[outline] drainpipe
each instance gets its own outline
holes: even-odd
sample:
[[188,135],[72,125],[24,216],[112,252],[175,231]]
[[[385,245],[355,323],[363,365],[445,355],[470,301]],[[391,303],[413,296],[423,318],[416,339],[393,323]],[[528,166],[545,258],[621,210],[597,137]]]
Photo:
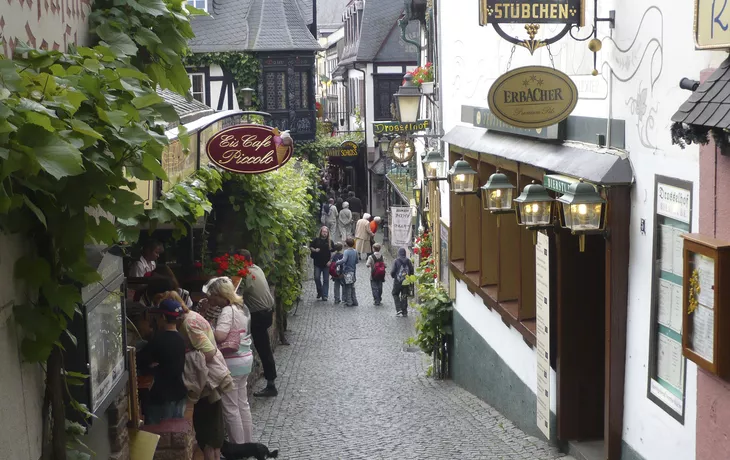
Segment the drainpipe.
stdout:
[[318,32],[317,9],[317,0],[312,0],[312,19],[313,17],[312,23],[310,27],[310,30],[314,38],[318,40]]
[[410,0],[406,0],[406,8],[404,14],[402,18],[397,21],[401,29],[401,37],[404,42],[411,44],[415,46],[417,50],[417,64],[420,68],[421,64],[421,52],[423,48],[420,43],[413,40],[408,39],[406,36],[406,30],[408,25],[410,21]]

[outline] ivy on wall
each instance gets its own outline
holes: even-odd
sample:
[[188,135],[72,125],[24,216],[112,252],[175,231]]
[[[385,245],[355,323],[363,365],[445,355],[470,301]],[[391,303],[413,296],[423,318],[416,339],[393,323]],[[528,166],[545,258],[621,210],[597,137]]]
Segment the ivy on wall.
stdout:
[[[16,48],[15,61],[0,59],[0,232],[24,234],[36,250],[16,261],[14,275],[28,290],[28,303],[14,306],[14,316],[24,332],[20,351],[27,362],[45,363],[46,387],[42,413],[44,426],[43,459],[66,460],[68,435],[79,430],[67,429],[65,401],[69,386],[82,383],[85,376],[64,371],[61,336],[75,344],[76,340],[66,328],[78,311],[82,287],[99,280],[99,274],[87,263],[84,247],[87,243],[115,244],[121,235],[133,237],[135,225],[174,221],[182,233],[179,221],[192,220],[210,206],[203,190],[195,190],[191,183],[180,183],[150,211],[146,213],[130,179],[150,180],[167,179],[161,165],[161,154],[169,142],[163,131],[166,122],[180,122],[173,108],[156,93],[157,86],[186,94],[190,84],[180,56],[187,54],[187,42],[193,35],[188,16],[202,13],[179,0],[95,0],[90,18],[90,32],[98,39],[94,47],[71,47],[68,52],[32,50],[22,44]],[[221,184],[216,172],[202,171],[197,178],[200,184],[214,188]],[[87,407],[71,399],[72,407],[90,417]],[[100,217],[90,215],[89,209],[99,210]]]
[[[215,64],[220,66],[226,71],[231,73],[234,81],[239,107],[244,108],[242,92],[241,90],[248,87],[254,89],[258,87],[260,72],[260,65],[258,60],[251,54],[243,52],[217,52],[213,53],[198,53],[186,56],[185,61],[185,65],[189,67],[203,67]],[[253,107],[258,107],[258,95],[254,93],[253,102]]]

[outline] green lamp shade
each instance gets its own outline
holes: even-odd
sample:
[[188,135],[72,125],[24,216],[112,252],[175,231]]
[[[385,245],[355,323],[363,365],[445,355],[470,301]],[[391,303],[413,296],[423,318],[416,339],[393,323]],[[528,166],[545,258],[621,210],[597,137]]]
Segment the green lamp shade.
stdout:
[[554,200],[547,192],[547,191],[542,185],[533,183],[525,187],[525,188],[520,196],[514,200],[518,205],[520,217],[520,224],[527,226],[548,226],[552,224],[552,207]]
[[487,183],[481,188],[483,208],[489,211],[507,211],[512,209],[512,201],[514,186],[506,175],[497,171],[496,173],[491,175]]
[[445,175],[445,171],[446,161],[439,151],[435,150],[428,151],[422,160],[424,168],[425,175],[427,179],[436,179]]
[[601,220],[605,201],[600,195],[593,185],[581,181],[570,186],[567,192],[557,200],[562,204],[565,227],[575,232],[598,230],[601,226]]
[[467,194],[474,193],[477,188],[477,174],[471,167],[467,161],[463,160],[457,160],[453,165],[449,172],[449,176],[451,180],[451,186],[452,192],[459,194]]

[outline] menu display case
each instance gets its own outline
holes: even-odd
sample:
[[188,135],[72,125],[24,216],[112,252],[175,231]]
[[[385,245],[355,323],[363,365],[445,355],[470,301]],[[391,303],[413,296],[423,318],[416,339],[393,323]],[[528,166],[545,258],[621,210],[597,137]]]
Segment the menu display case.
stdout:
[[[125,309],[125,280],[122,268],[122,257],[107,249],[94,246],[87,248],[87,257],[89,262],[101,275],[102,281],[86,286],[82,289],[81,315],[77,313],[68,328],[76,339],[76,344],[71,343],[70,339],[66,338],[64,343],[66,368],[71,371],[89,375],[80,386],[72,386],[70,389],[74,400],[86,405],[91,412],[98,416],[102,414],[128,382],[128,368],[126,348]],[[70,416],[76,416],[78,411],[71,411]]]
[[[730,244],[698,234],[684,234],[684,241],[683,329],[687,332],[683,335],[683,353],[686,358],[694,362],[700,367],[726,380],[730,379]],[[723,292],[725,288],[729,289],[728,293]]]

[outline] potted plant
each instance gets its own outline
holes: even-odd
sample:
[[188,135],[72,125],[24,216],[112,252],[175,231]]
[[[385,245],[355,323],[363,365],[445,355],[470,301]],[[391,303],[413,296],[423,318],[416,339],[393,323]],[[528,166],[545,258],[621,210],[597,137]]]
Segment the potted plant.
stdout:
[[421,88],[421,91],[423,94],[430,95],[434,93],[434,69],[432,63],[428,61],[424,66],[420,66],[415,69],[412,73],[414,83]]

